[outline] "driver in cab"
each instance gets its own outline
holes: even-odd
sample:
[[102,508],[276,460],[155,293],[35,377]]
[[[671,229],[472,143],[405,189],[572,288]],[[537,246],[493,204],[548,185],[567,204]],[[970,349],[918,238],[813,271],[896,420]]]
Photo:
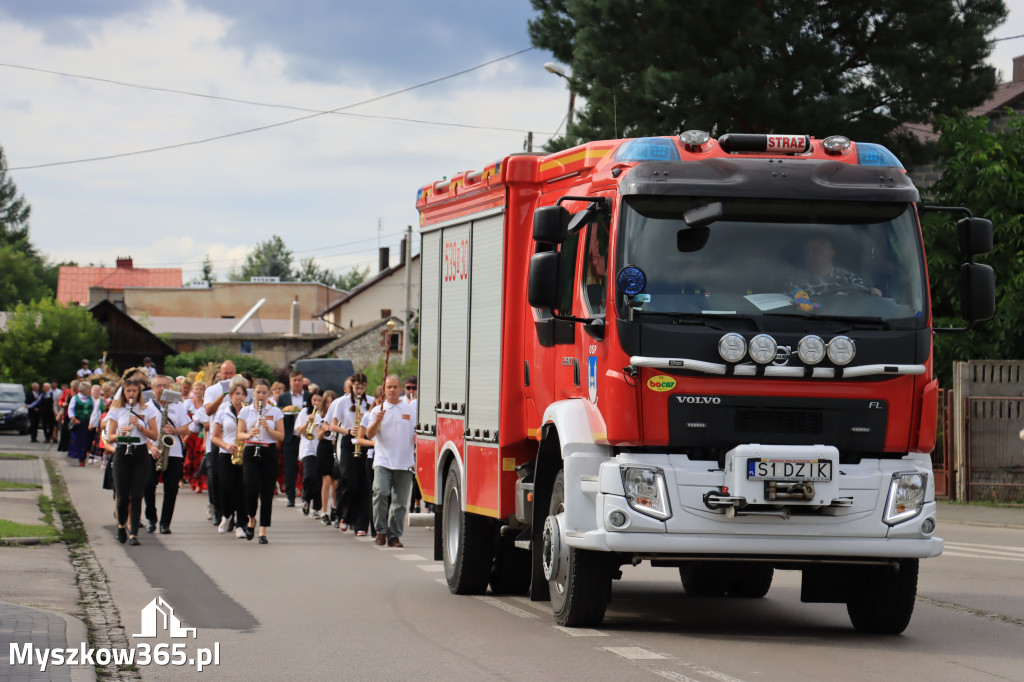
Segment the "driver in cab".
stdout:
[[860,275],[832,264],[836,252],[830,240],[826,236],[811,237],[803,243],[803,260],[804,270],[791,277],[787,284],[787,293],[801,289],[812,299],[824,296],[856,294],[869,294],[873,296],[881,296],[881,290],[867,286]]

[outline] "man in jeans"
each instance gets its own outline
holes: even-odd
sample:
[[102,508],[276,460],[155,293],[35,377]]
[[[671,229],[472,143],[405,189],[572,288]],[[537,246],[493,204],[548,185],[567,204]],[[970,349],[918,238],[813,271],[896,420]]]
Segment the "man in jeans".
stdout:
[[[372,409],[370,423],[365,438],[375,441],[373,496],[373,521],[376,534],[375,542],[378,546],[403,547],[400,539],[403,533],[408,502],[414,475],[415,458],[414,451],[415,407],[400,401],[402,390],[398,375],[390,375],[385,378],[383,402]],[[390,495],[390,509],[387,503]]]

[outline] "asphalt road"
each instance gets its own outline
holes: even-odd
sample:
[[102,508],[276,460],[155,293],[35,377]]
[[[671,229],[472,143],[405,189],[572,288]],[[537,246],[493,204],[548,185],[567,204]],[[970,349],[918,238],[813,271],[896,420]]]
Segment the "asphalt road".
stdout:
[[[616,583],[604,625],[595,631],[556,628],[547,605],[515,597],[457,597],[447,591],[440,562],[432,561],[432,530],[408,528],[403,549],[385,549],[313,522],[276,498],[269,546],[221,535],[205,519],[205,496],[182,489],[170,536],[142,534],[140,548],[116,543],[110,493],[101,489],[99,468],[64,467],[72,497],[107,576],[125,628],[132,635],[141,629],[141,609],[161,595],[187,627],[197,628],[197,638],[166,642],[185,643],[187,652],[219,644],[219,665],[202,673],[210,679],[251,680],[292,674],[309,679],[493,680],[560,679],[623,680],[664,678],[683,681],[866,680],[1024,680],[1024,530],[956,525],[939,526],[948,548],[944,556],[922,562],[918,602],[909,629],[898,637],[866,636],[852,630],[844,606],[799,603],[799,573],[779,571],[768,597],[760,600],[702,599],[685,596],[674,569],[624,568],[624,578]],[[143,666],[144,679],[180,679],[189,672],[178,666]]]

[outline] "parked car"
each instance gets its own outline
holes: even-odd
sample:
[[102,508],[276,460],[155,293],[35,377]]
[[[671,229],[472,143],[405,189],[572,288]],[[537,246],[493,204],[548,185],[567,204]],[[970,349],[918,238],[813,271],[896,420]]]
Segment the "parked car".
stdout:
[[0,384],[0,430],[10,430],[15,429],[22,435],[27,434],[29,429],[29,416],[26,404],[24,387],[18,384]]
[[344,381],[354,373],[353,363],[347,359],[325,358],[323,359],[310,359],[300,360],[295,363],[295,369],[302,372],[313,383],[325,390],[334,390],[338,396],[343,395]]

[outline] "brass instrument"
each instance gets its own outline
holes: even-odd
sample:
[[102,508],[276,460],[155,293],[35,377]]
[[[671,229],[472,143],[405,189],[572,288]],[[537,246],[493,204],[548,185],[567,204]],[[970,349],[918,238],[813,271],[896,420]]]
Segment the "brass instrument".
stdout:
[[169,417],[169,405],[181,399],[180,392],[165,389],[161,395],[163,405],[162,418],[158,433],[159,435],[158,456],[155,467],[157,471],[162,471],[166,469],[169,452],[174,444],[174,436],[163,433],[164,427],[170,422]]
[[314,410],[309,416],[303,436],[308,440],[315,440],[315,420],[320,411]]
[[239,435],[235,440],[236,452],[231,455],[231,465],[240,466],[243,464],[243,452],[245,444],[245,439]]
[[[355,399],[353,409],[355,417],[354,424],[358,434],[361,419],[360,399]],[[353,456],[358,457],[362,456],[362,445],[358,443],[358,439],[357,436],[352,436],[353,446]]]

